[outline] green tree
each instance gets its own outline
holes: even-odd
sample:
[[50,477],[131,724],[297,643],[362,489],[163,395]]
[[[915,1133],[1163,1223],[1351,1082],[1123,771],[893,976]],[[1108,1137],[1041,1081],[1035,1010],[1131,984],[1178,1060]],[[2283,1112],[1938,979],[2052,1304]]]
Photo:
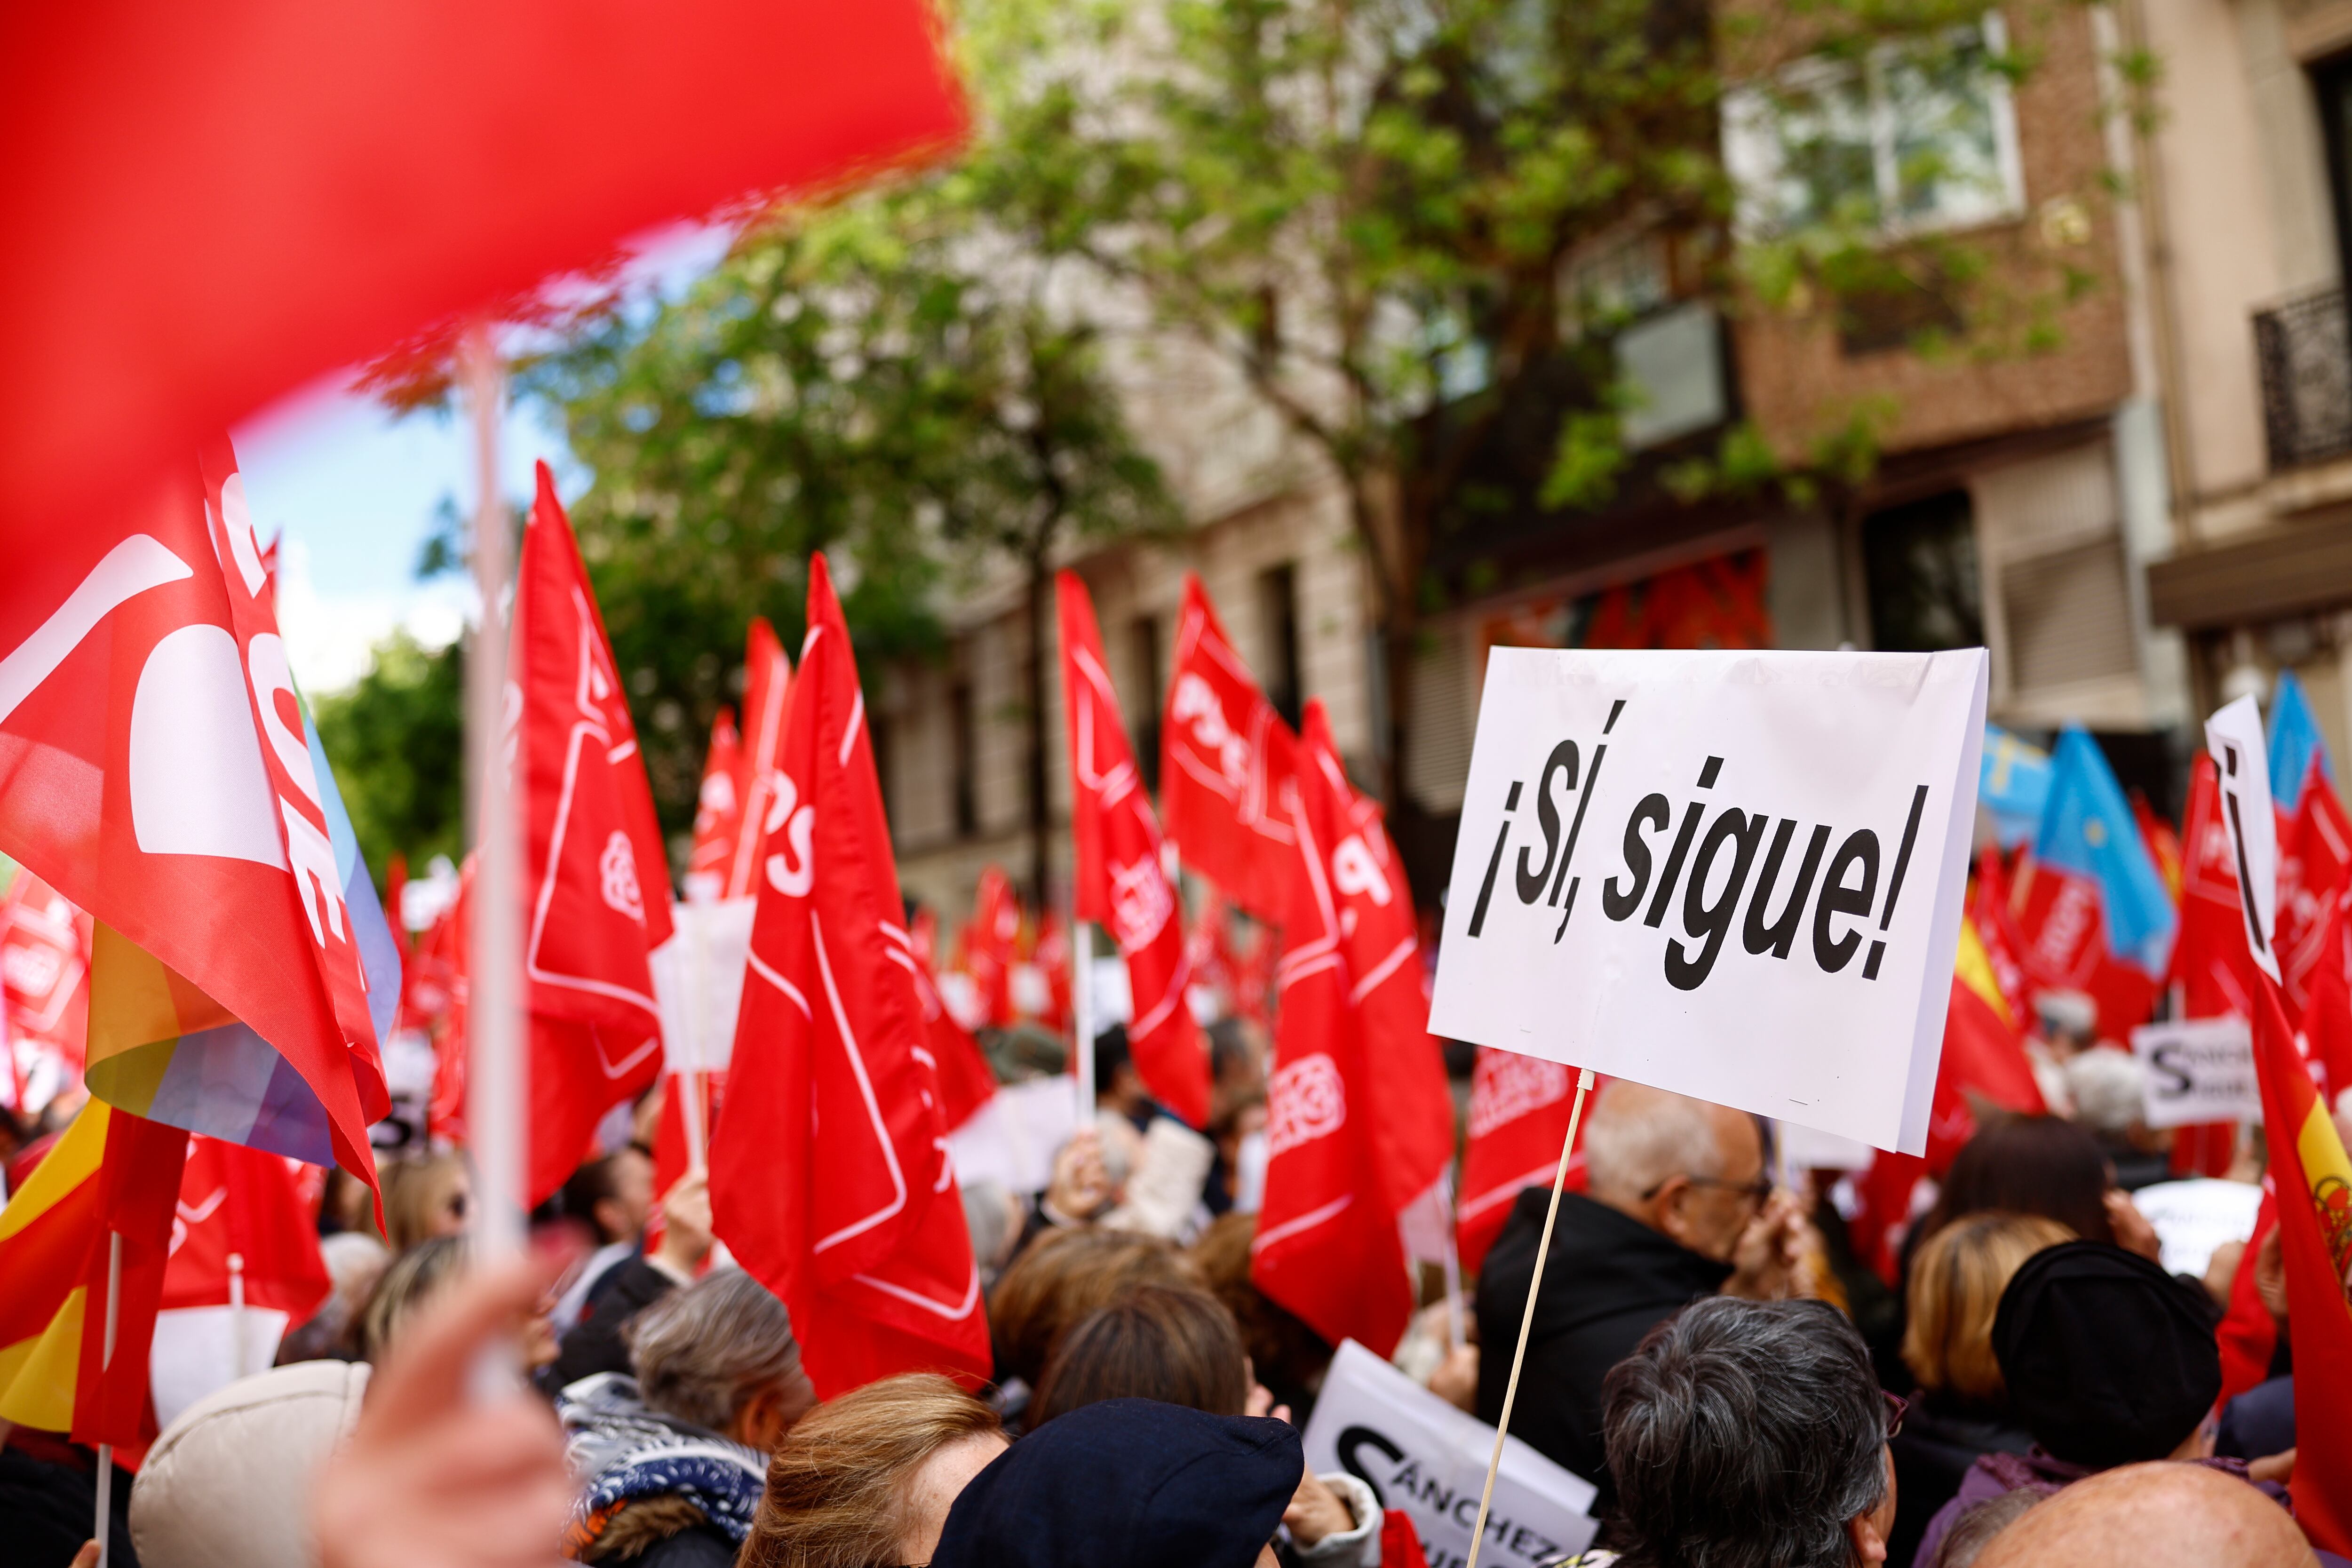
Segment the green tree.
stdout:
[[[1370,582],[1392,712],[1380,750],[1396,767],[1418,622],[1437,591],[1427,572],[1434,546],[1498,504],[1480,489],[1480,465],[1507,441],[1549,452],[1528,493],[1501,503],[1558,512],[1605,504],[1632,476],[1620,423],[1629,398],[1611,350],[1623,310],[1578,281],[1580,265],[1626,237],[1664,237],[1696,292],[1726,314],[1866,297],[1932,297],[1982,330],[1996,301],[2042,321],[2040,303],[2084,281],[2056,268],[2016,298],[2014,270],[1994,289],[1977,247],[1901,230],[1872,193],[1869,147],[1856,160],[1841,94],[1899,47],[1919,113],[1964,115],[1966,95],[1936,96],[1969,74],[2021,76],[2033,53],[2024,40],[1995,56],[1983,47],[1983,0],[1801,0],[1710,6],[1693,0],[1170,0],[1152,5],[979,0],[963,19],[994,71],[984,139],[1051,155],[982,158],[972,173],[995,219],[1147,302],[1151,326],[1217,354],[1343,484]],[[1830,422],[1800,451],[1773,446],[1743,424],[1650,479],[1684,500],[1778,486],[1800,502],[1866,472],[1883,408],[1860,405]],[[1784,130],[1788,174],[1813,198],[1738,226],[1741,197],[1720,148],[1728,93],[1753,82],[1741,108]],[[1901,155],[1905,192],[1966,177],[1929,136]],[[1830,68],[1809,76],[1775,74],[1800,51]]]
[[380,874],[395,853],[418,868],[436,853],[456,861],[464,854],[463,643],[435,650],[423,647],[404,631],[376,647],[373,668],[350,689],[314,700],[312,712],[365,859]]
[[986,144],[964,164],[833,205],[785,213],[747,236],[713,274],[651,312],[606,309],[580,325],[565,347],[526,366],[520,381],[559,405],[573,450],[597,475],[572,516],[640,721],[657,800],[673,827],[691,819],[703,737],[736,669],[748,619],[766,614],[791,643],[801,631],[809,552],[827,550],[860,648],[884,656],[937,649],[936,591],[1009,563],[1022,576],[1030,636],[1023,700],[1033,897],[1045,900],[1047,837],[1045,630],[1053,564],[1071,538],[1167,531],[1179,521],[1156,468],[1131,437],[1106,376],[1098,327],[1056,306],[1053,259],[997,225],[982,199],[1000,180]]

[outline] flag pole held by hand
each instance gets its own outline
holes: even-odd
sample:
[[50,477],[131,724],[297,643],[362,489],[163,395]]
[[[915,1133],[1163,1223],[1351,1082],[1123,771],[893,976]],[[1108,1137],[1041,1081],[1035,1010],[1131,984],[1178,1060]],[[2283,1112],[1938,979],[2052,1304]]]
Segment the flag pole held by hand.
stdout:
[[[111,1444],[100,1443],[97,1448],[94,1535],[97,1568],[106,1568],[110,1559],[110,1511],[113,1452]],[[107,1293],[102,1343],[101,1372],[110,1371],[119,1332],[119,1306],[122,1270],[122,1237],[110,1227]]]
[[1585,1098],[1594,1082],[1591,1068],[1580,1068],[1567,1133],[1564,1139],[1535,1259],[1534,1269],[1496,1427],[1496,1435],[1486,1478],[1465,1568],[1476,1568],[1496,1480],[1501,1460],[1538,1299],[1543,1281],[1549,1249]]

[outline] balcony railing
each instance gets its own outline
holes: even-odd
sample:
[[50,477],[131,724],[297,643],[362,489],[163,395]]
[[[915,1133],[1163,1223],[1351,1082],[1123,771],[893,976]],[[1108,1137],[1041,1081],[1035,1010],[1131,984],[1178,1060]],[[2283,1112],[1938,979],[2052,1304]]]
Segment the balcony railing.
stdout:
[[2352,453],[2352,326],[2348,326],[2345,292],[2329,288],[2255,314],[2253,321],[2260,370],[2269,465],[2274,472]]

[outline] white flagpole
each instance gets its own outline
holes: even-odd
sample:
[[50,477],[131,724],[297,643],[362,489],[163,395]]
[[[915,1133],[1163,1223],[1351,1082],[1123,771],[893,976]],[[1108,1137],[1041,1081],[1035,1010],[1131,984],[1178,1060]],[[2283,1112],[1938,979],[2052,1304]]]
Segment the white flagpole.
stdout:
[[692,998],[693,1037],[689,1044],[688,1066],[677,1076],[676,1089],[684,1098],[679,1109],[688,1149],[688,1174],[703,1173],[707,1168],[707,1131],[702,1087],[704,1062],[712,1030],[708,931],[704,918],[719,907],[716,901],[688,910],[687,924],[692,964]]
[[229,1308],[232,1334],[232,1367],[234,1378],[240,1380],[247,1374],[246,1333],[247,1328],[244,1269],[244,1260],[240,1253],[232,1252],[227,1255]]
[[511,578],[509,526],[499,471],[499,433],[505,404],[504,376],[487,326],[471,329],[461,352],[465,394],[474,426],[478,500],[472,537],[474,574],[480,605],[467,664],[467,784],[478,811],[468,1020],[467,1122],[478,1186],[472,1229],[478,1259],[516,1256],[522,1250],[525,1074],[519,1029],[519,871],[512,790],[503,743],[505,693],[508,684],[505,605]]
[[[113,1455],[111,1444],[98,1445],[95,1502],[94,1539],[98,1546],[98,1568],[109,1568],[111,1487]],[[122,1268],[122,1237],[110,1227],[108,1281],[100,1372],[109,1371],[116,1345],[119,1325],[119,1306]]]
[[1095,1114],[1095,1001],[1093,977],[1093,935],[1091,923],[1074,919],[1072,922],[1073,963],[1074,1061],[1076,1131],[1092,1125]]
[[1447,1297],[1450,1348],[1458,1351],[1465,1347],[1466,1342],[1461,1268],[1459,1259],[1455,1221],[1456,1206],[1450,1168],[1440,1174],[1441,1201],[1445,1210],[1445,1231],[1443,1250],[1444,1280]]

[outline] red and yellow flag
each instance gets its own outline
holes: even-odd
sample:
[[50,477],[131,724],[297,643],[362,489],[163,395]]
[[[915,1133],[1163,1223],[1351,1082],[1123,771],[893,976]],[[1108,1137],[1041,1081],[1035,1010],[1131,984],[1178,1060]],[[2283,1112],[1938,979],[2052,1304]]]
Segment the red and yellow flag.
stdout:
[[[0,1215],[0,1421],[70,1435],[79,1443],[128,1446],[151,1434],[147,1398],[151,1340],[168,1255],[188,1136],[184,1130],[131,1115],[93,1098]],[[120,1292],[110,1354],[106,1333],[110,1282]],[[120,1274],[111,1269],[112,1237],[121,1239]]]

